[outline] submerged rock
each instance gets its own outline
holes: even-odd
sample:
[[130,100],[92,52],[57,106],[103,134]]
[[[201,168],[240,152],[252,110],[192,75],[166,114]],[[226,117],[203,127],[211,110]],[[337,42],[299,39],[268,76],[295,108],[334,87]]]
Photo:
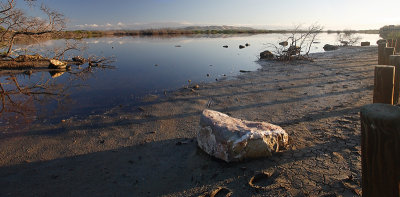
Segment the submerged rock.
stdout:
[[67,63],[59,60],[54,59],[50,59],[49,62],[50,62],[49,67],[49,68],[54,69],[66,69],[67,67]]
[[326,45],[325,44],[323,48],[326,52],[327,51],[337,50],[338,48],[338,46],[327,44]]
[[84,60],[86,59],[80,56],[76,56],[72,58],[73,61],[79,64],[81,64],[85,63],[86,60]]
[[288,144],[288,135],[281,127],[265,122],[260,122],[248,121],[230,117],[227,115],[219,112],[205,109],[203,112],[200,121],[200,130],[198,131],[197,138],[198,146],[207,153],[215,157],[223,160],[227,162],[238,161],[248,158],[255,158],[271,156],[275,152],[279,151],[281,148],[285,148]]
[[271,53],[273,52],[271,52],[267,50],[260,53],[260,59],[266,59],[271,60],[275,58],[274,54]]

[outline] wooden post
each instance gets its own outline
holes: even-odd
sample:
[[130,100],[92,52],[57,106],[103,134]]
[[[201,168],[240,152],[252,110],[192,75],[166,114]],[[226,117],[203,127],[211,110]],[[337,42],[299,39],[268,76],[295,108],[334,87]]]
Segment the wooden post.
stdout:
[[393,104],[399,104],[400,88],[400,55],[391,55],[390,58],[390,65],[395,66],[395,74],[394,87]]
[[384,50],[384,65],[389,65],[390,61],[389,63],[389,59],[390,55],[394,55],[395,54],[395,50],[394,47],[386,47]]
[[385,54],[386,42],[385,40],[385,43],[378,43],[378,65],[385,65],[384,58]]
[[372,104],[361,107],[361,148],[362,152],[361,156],[362,170],[362,193],[364,197],[377,196],[383,196],[400,197],[400,107],[386,104]]
[[373,98],[373,103],[380,103],[393,104],[394,79],[395,73],[395,66],[380,65],[375,67],[374,89]]

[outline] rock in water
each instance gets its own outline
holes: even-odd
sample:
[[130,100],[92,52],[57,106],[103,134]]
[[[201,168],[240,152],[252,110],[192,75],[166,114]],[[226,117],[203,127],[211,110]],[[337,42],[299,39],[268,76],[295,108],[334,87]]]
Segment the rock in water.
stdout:
[[326,51],[329,51],[336,50],[340,47],[333,45],[328,44],[324,45],[323,49]]
[[275,58],[274,54],[271,53],[273,52],[271,52],[267,50],[260,53],[260,59],[264,59],[271,60]]
[[67,63],[59,60],[53,59],[48,60],[50,61],[49,68],[52,69],[66,69],[67,67]]
[[78,64],[80,64],[80,65],[85,63],[86,60],[82,57],[80,56],[76,56],[71,59]]
[[238,161],[248,158],[254,158],[271,156],[273,152],[277,152],[281,148],[288,146],[288,134],[280,127],[269,123],[249,121],[233,118],[225,114],[219,112],[205,109],[203,112],[200,121],[200,130],[198,131],[197,138],[198,146],[207,153],[215,157],[223,160],[227,162]]
[[281,42],[278,44],[285,47],[286,46],[288,46],[288,41],[284,41],[282,42]]

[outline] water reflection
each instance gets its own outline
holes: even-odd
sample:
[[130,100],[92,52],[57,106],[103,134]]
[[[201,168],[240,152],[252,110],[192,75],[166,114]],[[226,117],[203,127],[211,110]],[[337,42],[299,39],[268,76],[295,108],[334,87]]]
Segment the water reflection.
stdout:
[[[84,82],[94,76],[94,72],[107,70],[116,68],[114,66],[104,65],[99,65],[91,66],[87,65],[75,66],[70,70],[39,69],[35,70],[16,70],[0,71],[0,125],[4,124],[6,127],[3,132],[9,130],[21,129],[40,118],[44,120],[52,114],[56,114],[60,112],[65,113],[78,102],[71,97],[71,92],[81,89],[88,86]],[[59,77],[63,77],[67,80],[57,81]]]

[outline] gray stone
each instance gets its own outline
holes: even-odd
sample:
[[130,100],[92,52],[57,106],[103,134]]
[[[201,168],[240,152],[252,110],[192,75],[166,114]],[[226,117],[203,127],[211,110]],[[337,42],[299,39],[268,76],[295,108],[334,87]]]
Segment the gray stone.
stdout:
[[333,45],[328,44],[324,45],[323,49],[326,51],[329,51],[336,50],[340,47]]
[[203,112],[200,121],[200,128],[197,134],[197,138],[198,146],[207,153],[215,157],[223,160],[227,162],[238,161],[249,158],[255,158],[271,156],[273,153],[278,151],[282,148],[286,148],[288,144],[288,135],[281,127],[265,122],[260,122],[248,121],[230,117],[227,115],[219,112],[205,109]]
[[288,41],[284,41],[282,42],[281,42],[278,44],[285,47],[286,46],[288,46]]

